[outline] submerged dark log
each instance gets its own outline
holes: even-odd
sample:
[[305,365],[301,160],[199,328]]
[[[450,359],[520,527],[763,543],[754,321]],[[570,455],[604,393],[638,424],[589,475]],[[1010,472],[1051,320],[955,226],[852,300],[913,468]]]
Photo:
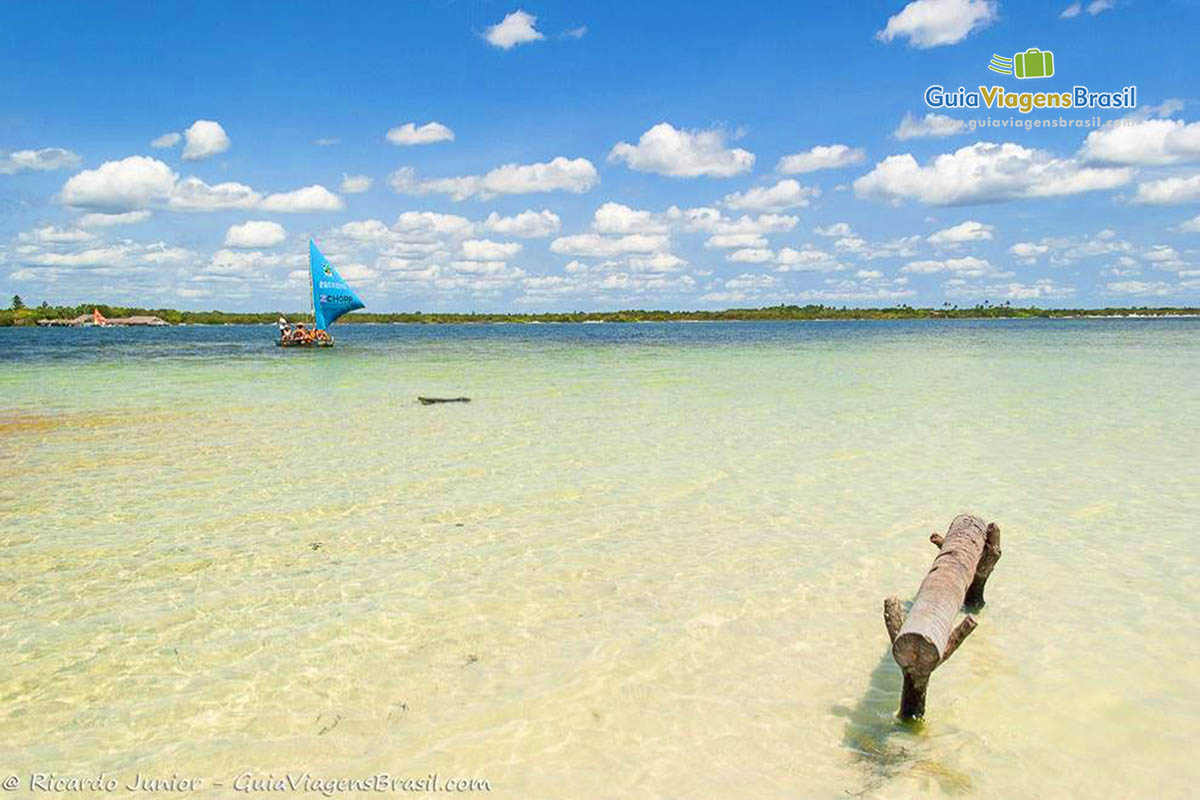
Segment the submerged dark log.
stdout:
[[471,402],[471,399],[467,397],[445,398],[423,397],[418,397],[418,399],[421,404],[428,405],[442,403],[466,403]]
[[969,597],[977,597],[981,605],[987,578],[1000,555],[998,527],[971,515],[960,515],[954,519],[945,535],[933,534],[930,540],[939,547],[939,552],[921,585],[907,616],[902,621],[899,599],[890,596],[884,603],[884,615],[894,658],[904,674],[900,716],[906,720],[924,716],[926,692],[930,674],[948,659],[977,625],[975,618],[969,615],[955,627],[954,622],[960,608]]

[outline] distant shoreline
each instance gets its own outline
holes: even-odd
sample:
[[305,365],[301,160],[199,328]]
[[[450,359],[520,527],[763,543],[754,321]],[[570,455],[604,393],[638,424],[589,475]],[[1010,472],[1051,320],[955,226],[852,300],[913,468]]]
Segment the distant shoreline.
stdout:
[[[1200,307],[1126,307],[1059,309],[983,305],[966,308],[916,308],[908,306],[869,308],[785,305],[753,309],[730,309],[719,311],[687,311],[631,310],[596,312],[500,313],[436,313],[406,312],[386,313],[358,312],[343,316],[338,325],[370,324],[528,324],[581,323],[818,321],[1023,319],[1200,318]],[[37,325],[41,322],[73,320],[97,310],[106,318],[157,317],[171,325],[275,324],[281,312],[246,312],[190,311],[87,304],[69,307],[42,306],[0,310],[0,327]],[[311,314],[284,312],[290,322],[311,321]]]

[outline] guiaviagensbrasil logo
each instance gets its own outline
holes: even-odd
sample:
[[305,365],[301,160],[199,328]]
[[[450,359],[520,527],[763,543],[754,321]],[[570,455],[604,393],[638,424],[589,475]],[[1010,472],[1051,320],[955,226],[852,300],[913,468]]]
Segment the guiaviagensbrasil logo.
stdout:
[[[969,109],[1014,110],[1022,114],[1040,111],[1079,109],[1132,109],[1137,107],[1137,85],[1126,86],[1117,91],[1093,91],[1085,85],[1076,85],[1045,91],[1011,91],[1000,85],[980,85],[973,91],[961,85],[955,90],[934,83],[926,89],[924,96],[926,106],[935,109]],[[1010,57],[993,54],[987,66],[990,71],[1022,80],[1050,78],[1056,76],[1056,58],[1052,51],[1031,47]]]
[[1055,71],[1054,62],[1054,54],[1050,51],[1043,51],[1037,48],[1030,48],[1022,53],[1017,53],[1011,58],[993,54],[988,69],[994,72],[1007,75],[1012,75],[1019,79],[1047,78],[1053,76]]

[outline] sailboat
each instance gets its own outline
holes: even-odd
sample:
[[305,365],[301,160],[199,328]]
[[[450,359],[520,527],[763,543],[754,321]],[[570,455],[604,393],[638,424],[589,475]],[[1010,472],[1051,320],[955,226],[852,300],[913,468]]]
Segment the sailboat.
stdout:
[[347,312],[364,308],[365,304],[347,284],[335,268],[323,255],[312,240],[310,240],[310,297],[314,326],[311,331],[295,331],[280,338],[276,344],[284,347],[295,346],[304,347],[319,346],[328,347],[333,345],[333,338],[328,332],[329,326]]

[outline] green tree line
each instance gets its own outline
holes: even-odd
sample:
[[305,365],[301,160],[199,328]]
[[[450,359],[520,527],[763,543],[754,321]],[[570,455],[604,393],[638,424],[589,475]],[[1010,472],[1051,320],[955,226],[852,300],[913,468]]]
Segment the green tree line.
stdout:
[[[984,303],[965,307],[950,305],[922,308],[905,305],[877,308],[840,307],[823,305],[782,305],[757,308],[734,308],[717,311],[676,311],[635,309],[595,312],[503,313],[428,313],[419,311],[387,313],[356,312],[342,317],[337,324],[392,323],[441,324],[496,323],[727,321],[850,320],[1017,318],[1049,318],[1140,315],[1145,316],[1200,315],[1200,308],[1182,307],[1123,307],[1052,309]],[[52,306],[46,303],[31,308],[18,297],[14,297],[9,309],[0,311],[0,326],[35,325],[39,319],[72,319],[99,310],[104,317],[156,316],[171,324],[273,324],[281,314],[292,322],[312,321],[308,312],[289,313],[279,311],[255,312],[191,311],[163,308],[126,307],[101,303],[70,306]]]

